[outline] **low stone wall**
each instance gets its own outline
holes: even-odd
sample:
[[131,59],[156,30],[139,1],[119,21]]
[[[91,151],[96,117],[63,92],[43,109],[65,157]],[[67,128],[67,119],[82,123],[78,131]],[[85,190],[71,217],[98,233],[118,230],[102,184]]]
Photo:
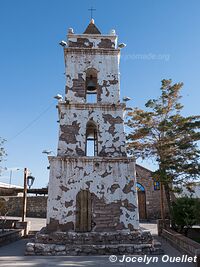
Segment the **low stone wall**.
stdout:
[[200,267],[200,244],[170,229],[162,229],[161,236],[169,242],[172,246],[176,248],[183,253],[192,256],[197,256],[197,260],[196,267]]
[[176,232],[170,229],[163,229],[162,232],[161,236],[168,240],[168,241],[184,253],[192,255],[196,255],[196,252],[198,249],[200,253],[200,244],[192,240],[191,239],[184,236],[183,235]]
[[35,239],[34,243],[28,243],[26,247],[26,255],[69,255],[73,256],[78,255],[82,256],[87,255],[107,255],[112,254],[116,255],[131,254],[137,255],[152,254],[162,254],[161,244],[153,239],[149,232],[132,231],[134,232],[112,232],[108,233],[104,232],[101,233],[97,232],[80,233],[70,232],[54,232],[50,234],[45,233],[41,232],[37,233]]
[[192,239],[198,237],[200,238],[200,227],[198,226],[196,227],[194,227],[188,230],[187,236]]
[[0,231],[5,230],[6,233],[6,230],[14,230],[18,229],[23,230],[23,236],[27,236],[30,230],[31,224],[31,223],[32,222],[28,221],[23,222],[19,220],[5,219],[0,219]]
[[156,221],[158,222],[157,223],[158,235],[161,236],[163,228],[164,229],[170,229],[170,220],[168,219],[164,220],[160,219]]
[[12,230],[8,230],[3,233],[0,233],[0,246],[2,246],[15,241],[20,239],[23,235],[24,237],[24,229],[14,229]]
[[16,228],[16,223],[20,220],[16,220],[12,219],[14,220],[10,219],[0,219],[0,229],[11,229]]
[[[47,197],[45,196],[31,196],[27,198],[27,211],[26,215],[27,217],[46,218],[47,204]],[[21,217],[22,215],[22,211],[23,199],[22,197],[10,196],[8,197],[0,197],[5,199],[9,211],[7,215],[10,216],[16,216]]]

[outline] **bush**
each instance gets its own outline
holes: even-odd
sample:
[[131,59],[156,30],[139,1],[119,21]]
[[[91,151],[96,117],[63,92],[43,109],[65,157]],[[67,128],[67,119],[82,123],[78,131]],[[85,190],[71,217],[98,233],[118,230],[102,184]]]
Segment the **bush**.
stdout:
[[172,203],[171,211],[172,217],[172,225],[173,229],[187,236],[188,231],[191,227],[195,225],[200,224],[200,199],[198,199],[187,197],[184,197],[176,199],[176,201]]

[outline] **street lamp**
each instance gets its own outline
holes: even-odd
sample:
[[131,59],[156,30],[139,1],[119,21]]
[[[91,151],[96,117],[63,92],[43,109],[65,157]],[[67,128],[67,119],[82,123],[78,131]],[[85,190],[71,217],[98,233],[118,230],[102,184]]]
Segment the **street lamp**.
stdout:
[[22,217],[22,222],[24,222],[26,217],[27,200],[27,186],[29,186],[29,190],[31,186],[32,186],[35,179],[36,178],[32,176],[27,168],[24,168],[24,181],[23,196],[23,202]]
[[36,178],[31,175],[30,174],[27,178],[27,184],[29,188],[30,189],[34,182],[35,179]]

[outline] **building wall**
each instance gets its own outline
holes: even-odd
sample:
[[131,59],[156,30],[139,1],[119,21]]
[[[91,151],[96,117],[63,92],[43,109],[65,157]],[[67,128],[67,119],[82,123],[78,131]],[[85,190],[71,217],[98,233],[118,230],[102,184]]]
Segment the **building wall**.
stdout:
[[[27,217],[31,217],[46,218],[47,202],[47,197],[45,196],[31,196],[27,198],[27,211],[26,215]],[[23,197],[12,196],[8,196],[10,197],[0,197],[5,199],[8,209],[8,216],[18,216],[18,217],[22,216]]]
[[[146,199],[146,207],[147,219],[156,219],[160,218],[160,190],[154,190],[154,181],[152,177],[152,172],[149,170],[139,165],[136,165],[136,176],[137,182],[141,184],[145,189]],[[166,197],[165,199],[165,208],[167,212],[166,203]]]

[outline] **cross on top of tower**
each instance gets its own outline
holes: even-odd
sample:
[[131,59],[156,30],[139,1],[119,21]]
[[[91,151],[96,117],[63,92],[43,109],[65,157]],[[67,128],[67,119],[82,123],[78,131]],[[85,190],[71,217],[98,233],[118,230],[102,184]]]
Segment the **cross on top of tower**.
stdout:
[[96,11],[96,9],[94,9],[91,5],[91,8],[87,10],[91,12],[91,20],[93,17],[93,11]]

